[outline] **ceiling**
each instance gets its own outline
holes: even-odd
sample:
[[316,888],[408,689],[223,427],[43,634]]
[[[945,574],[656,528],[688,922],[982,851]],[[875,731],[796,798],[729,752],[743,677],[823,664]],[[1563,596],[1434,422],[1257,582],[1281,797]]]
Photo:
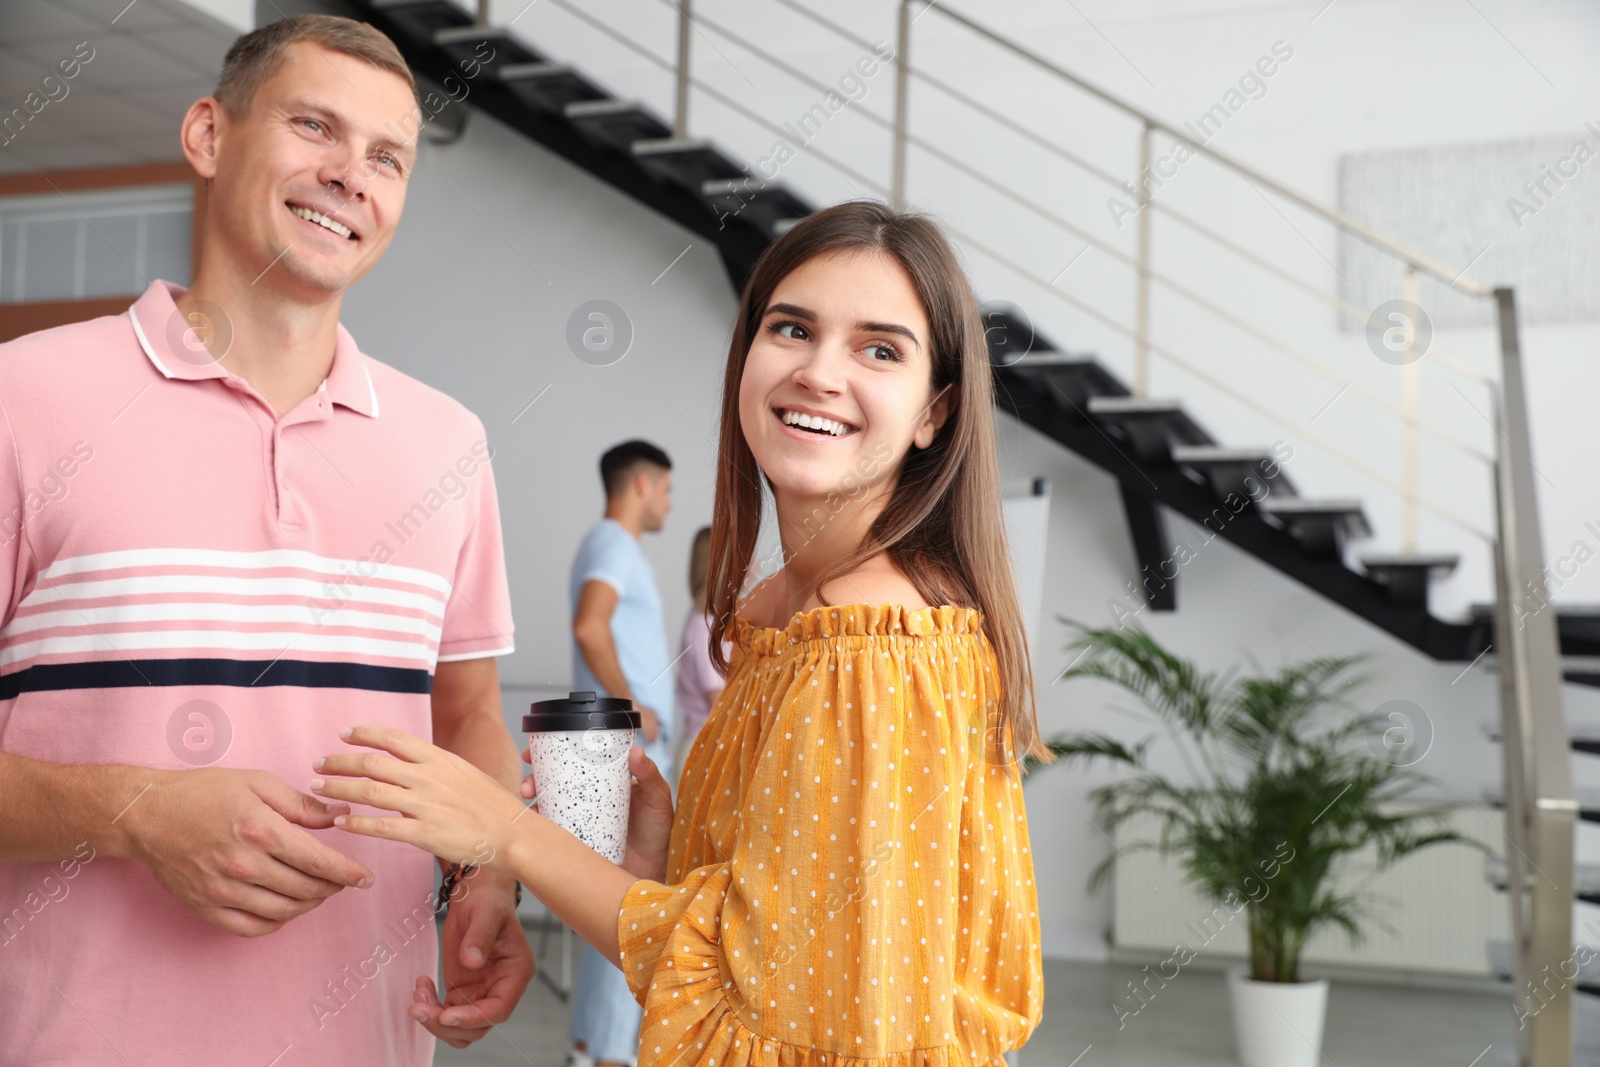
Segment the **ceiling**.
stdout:
[[[223,57],[238,31],[176,0],[0,0],[0,120],[21,109],[28,121],[0,129],[0,174],[181,160],[177,132],[189,104],[212,91]],[[84,41],[94,51],[71,80],[61,79],[60,61],[72,59]],[[53,72],[57,77],[46,90],[40,84]]]

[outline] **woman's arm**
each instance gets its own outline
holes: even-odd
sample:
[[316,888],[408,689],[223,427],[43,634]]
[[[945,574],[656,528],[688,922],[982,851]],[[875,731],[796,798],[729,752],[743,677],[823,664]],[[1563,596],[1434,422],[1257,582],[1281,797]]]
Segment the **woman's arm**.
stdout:
[[398,729],[361,725],[340,734],[348,743],[381,751],[336,753],[316,761],[315,769],[327,775],[360,776],[317,778],[310,785],[318,795],[396,811],[401,815],[343,815],[335,823],[348,832],[409,843],[453,862],[480,864],[510,873],[566,924],[611,961],[618,961],[617,920],[625,893],[642,876],[663,877],[665,866],[665,835],[670,829],[670,794],[656,766],[637,748],[629,766],[636,780],[630,817],[629,850],[622,866],[614,864],[528,806],[465,760]]

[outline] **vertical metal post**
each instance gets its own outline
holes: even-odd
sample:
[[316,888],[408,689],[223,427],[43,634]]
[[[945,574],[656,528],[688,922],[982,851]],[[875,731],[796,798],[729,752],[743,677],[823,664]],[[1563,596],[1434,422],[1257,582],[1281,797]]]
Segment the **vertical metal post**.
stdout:
[[1139,166],[1135,181],[1135,202],[1140,207],[1137,223],[1137,270],[1135,300],[1135,338],[1133,394],[1138,397],[1148,396],[1151,230],[1151,201],[1154,191],[1147,188],[1152,158],[1153,127],[1147,123],[1143,128],[1140,141]]
[[491,0],[478,0],[476,20],[476,24],[480,26],[487,26],[490,22],[490,6]]
[[[1403,381],[1402,409],[1404,414],[1402,425],[1402,550],[1409,552],[1416,551],[1418,540],[1419,457],[1418,417],[1421,352],[1417,351],[1417,323],[1410,323],[1408,329],[1407,361],[1402,369]],[[1420,308],[1420,278],[1415,268],[1408,265],[1405,276],[1405,300],[1414,308]]]
[[1570,742],[1562,705],[1562,679],[1554,608],[1545,601],[1543,554],[1531,456],[1529,424],[1513,291],[1496,289],[1502,365],[1496,464],[1497,554],[1496,653],[1501,672],[1508,839],[1517,856],[1510,856],[1511,898],[1517,941],[1513,946],[1521,1067],[1571,1067],[1573,1060],[1573,992],[1571,986],[1575,829],[1578,812],[1571,781]]
[[690,42],[692,31],[692,17],[691,0],[678,0],[680,18],[678,26],[674,136],[681,139],[688,135],[688,113],[691,72],[690,55]]
[[906,207],[906,155],[908,128],[909,54],[912,16],[910,10],[912,0],[901,0],[898,15],[894,121],[891,187],[891,204],[896,211],[904,211]]

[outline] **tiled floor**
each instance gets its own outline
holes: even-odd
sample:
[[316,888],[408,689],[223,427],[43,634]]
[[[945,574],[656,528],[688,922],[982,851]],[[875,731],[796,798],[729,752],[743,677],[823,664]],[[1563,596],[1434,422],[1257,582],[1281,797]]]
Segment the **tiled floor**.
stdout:
[[[1122,984],[1137,971],[1129,966],[1053,960],[1046,963],[1046,1008],[1043,1022],[1018,1058],[1023,1067],[1228,1067],[1234,1066],[1226,990],[1220,973],[1190,969],[1171,982],[1136,1016],[1129,1017],[1120,1031],[1111,1004]],[[1336,982],[1331,989],[1323,1067],[1503,1067],[1514,1064],[1514,1020],[1507,995],[1481,992],[1445,992]],[[436,1062],[443,1067],[560,1067],[566,1044],[567,1007],[536,979],[511,1022],[469,1050],[457,1051],[441,1045]],[[1600,1012],[1585,1002],[1579,1008],[1580,1030],[1600,1024]],[[1580,1055],[1578,1063],[1600,1062]]]

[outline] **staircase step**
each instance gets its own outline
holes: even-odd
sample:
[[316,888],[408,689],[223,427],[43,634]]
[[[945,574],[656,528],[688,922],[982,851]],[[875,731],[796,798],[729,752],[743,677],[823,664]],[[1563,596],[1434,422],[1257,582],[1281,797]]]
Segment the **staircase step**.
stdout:
[[992,368],[1000,368],[1012,366],[1029,357],[1061,354],[1050,340],[1037,332],[1028,316],[1013,304],[1001,301],[983,303],[979,309],[984,326],[986,343]]
[[710,180],[748,177],[746,169],[723,153],[709,141],[689,138],[664,137],[637,140],[629,147],[634,157],[647,171],[659,178],[680,183],[699,191]]
[[[1600,823],[1600,788],[1592,787],[1575,787],[1574,797],[1578,805],[1580,819],[1585,822]],[[1504,808],[1504,794],[1500,787],[1496,786],[1485,792],[1484,796],[1487,803],[1494,808]]]
[[1179,444],[1205,445],[1216,443],[1187,413],[1180,401],[1127,396],[1099,396],[1088,398],[1087,411],[1094,421],[1112,430],[1127,442],[1134,457],[1140,461],[1165,465],[1171,462],[1171,448]]
[[[1171,452],[1174,463],[1195,473],[1208,484],[1219,498],[1225,498],[1231,494],[1239,494],[1254,499],[1259,496],[1276,495],[1296,496],[1296,491],[1276,457],[1266,448],[1231,448],[1207,445],[1180,445],[1172,448]],[[1256,487],[1252,492],[1252,479]]]
[[506,66],[544,62],[545,58],[512,34],[509,28],[491,25],[470,24],[439,29],[433,33],[433,44],[454,62],[463,74],[475,75],[485,72],[495,75]]
[[520,99],[541,110],[561,113],[569,103],[607,99],[608,94],[580,72],[565,64],[539,62],[510,64],[499,68],[498,76]]
[[1270,497],[1260,502],[1259,509],[1284,527],[1301,545],[1308,554],[1322,558],[1342,558],[1344,545],[1347,541],[1371,536],[1371,528],[1365,516],[1361,501],[1353,498],[1320,498]]
[[[1590,863],[1578,863],[1575,867],[1574,876],[1575,898],[1587,903],[1600,904],[1600,864]],[[1495,888],[1502,891],[1507,889],[1509,881],[1509,866],[1504,859],[1490,858],[1485,861],[1485,879]],[[1530,877],[1538,878],[1537,873]]]
[[[1541,606],[1536,600],[1524,601],[1520,609],[1526,615],[1554,609],[1564,678],[1570,683],[1600,686],[1600,605],[1577,603],[1558,603]],[[1474,628],[1469,652],[1473,655],[1494,642],[1493,604],[1476,603],[1469,610],[1469,619]],[[1496,656],[1492,650],[1484,659],[1485,665],[1493,667]]]
[[[1570,747],[1576,752],[1589,755],[1600,755],[1600,722],[1569,722],[1567,728]],[[1504,740],[1500,722],[1496,721],[1486,724],[1485,734],[1492,743],[1499,743]],[[1581,660],[1582,669],[1600,674],[1600,661]],[[1497,671],[1493,656],[1484,656],[1483,665],[1488,669]],[[1573,669],[1566,657],[1561,662],[1563,674],[1570,674]]]
[[1091,422],[1088,410],[1089,399],[1096,397],[1121,397],[1130,395],[1129,387],[1091,354],[1056,351],[1054,345],[1036,335],[1032,349],[1019,358],[1007,348],[998,348],[991,333],[990,355],[997,374],[1016,374],[1041,385],[1043,394],[1056,406],[1063,418],[1075,424],[1086,425]]
[[671,128],[636,101],[602,100],[572,102],[563,108],[566,117],[578,131],[593,142],[622,151],[629,151],[632,145],[642,140],[662,138],[671,134]]
[[1386,587],[1392,602],[1399,606],[1414,607],[1427,607],[1430,582],[1453,572],[1460,562],[1460,555],[1452,553],[1393,552],[1389,553],[1370,553],[1360,556],[1360,563],[1369,576]]
[[702,182],[701,191],[718,214],[719,222],[724,225],[731,218],[738,218],[776,235],[779,224],[791,225],[812,211],[812,207],[783,185],[765,182],[761,178],[742,177],[727,179],[713,179]]
[[[1593,996],[1600,996],[1600,947],[1589,946],[1587,952],[1588,962],[1580,965],[1574,953],[1570,963],[1563,962],[1569,970],[1571,966],[1578,965],[1578,972],[1571,987],[1578,992]],[[1512,945],[1510,941],[1496,940],[1488,943],[1488,954],[1491,973],[1503,980],[1514,980]]]
[[444,28],[471,24],[472,18],[461,8],[448,0],[374,0],[372,6],[394,25],[395,35],[405,41],[432,46],[434,32]]

